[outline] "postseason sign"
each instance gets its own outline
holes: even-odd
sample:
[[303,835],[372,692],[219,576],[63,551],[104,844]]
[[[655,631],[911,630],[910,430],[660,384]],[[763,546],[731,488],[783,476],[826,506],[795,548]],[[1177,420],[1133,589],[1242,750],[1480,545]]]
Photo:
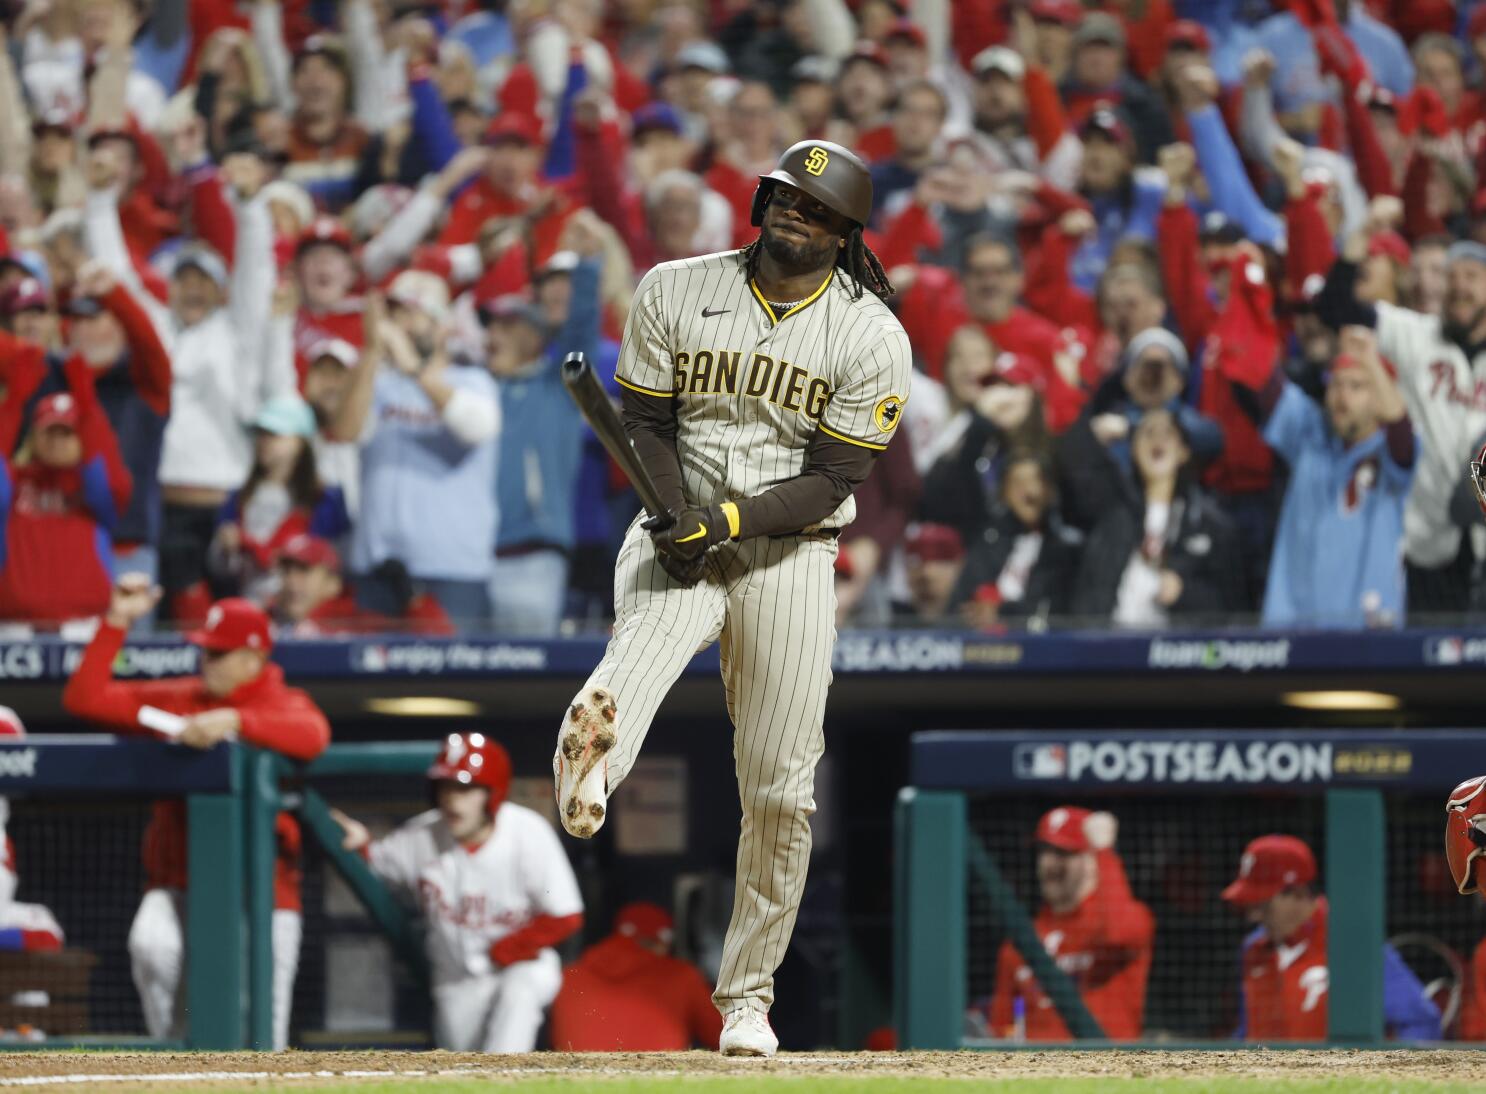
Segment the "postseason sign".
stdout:
[[932,732],[915,734],[912,744],[912,785],[924,789],[996,790],[1041,793],[1066,790],[1131,791],[1186,788],[1233,792],[1269,789],[1308,793],[1335,787],[1448,788],[1458,782],[1460,771],[1486,771],[1486,739],[1479,732],[1463,730],[1326,732],[1164,731],[1160,733],[998,733]]

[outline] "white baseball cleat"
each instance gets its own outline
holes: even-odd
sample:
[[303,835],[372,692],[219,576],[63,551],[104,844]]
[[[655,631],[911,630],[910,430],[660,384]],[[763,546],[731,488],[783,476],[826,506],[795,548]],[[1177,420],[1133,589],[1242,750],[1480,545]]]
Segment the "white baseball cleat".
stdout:
[[577,838],[590,838],[602,825],[606,816],[607,784],[607,756],[618,741],[614,726],[617,707],[611,693],[602,688],[596,688],[571,706],[554,755],[553,766],[558,812],[565,831]]
[[778,1040],[771,1027],[766,1013],[746,1005],[734,1009],[726,1016],[724,1028],[720,1037],[720,1051],[723,1056],[746,1057],[773,1057],[778,1050]]

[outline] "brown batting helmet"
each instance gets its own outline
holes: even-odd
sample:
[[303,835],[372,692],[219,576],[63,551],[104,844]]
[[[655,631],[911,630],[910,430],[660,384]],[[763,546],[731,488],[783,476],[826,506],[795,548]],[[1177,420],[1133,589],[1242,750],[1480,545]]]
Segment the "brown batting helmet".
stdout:
[[802,141],[785,150],[773,172],[760,176],[752,207],[751,224],[761,226],[765,206],[776,184],[783,183],[807,194],[859,226],[865,226],[872,212],[873,190],[868,167],[858,156],[841,145],[827,141]]

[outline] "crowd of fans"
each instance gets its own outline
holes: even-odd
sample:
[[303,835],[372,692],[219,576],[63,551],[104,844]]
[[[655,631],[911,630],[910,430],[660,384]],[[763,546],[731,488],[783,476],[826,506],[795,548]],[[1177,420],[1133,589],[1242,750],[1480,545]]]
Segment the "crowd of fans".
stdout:
[[103,612],[113,574],[146,573],[164,588],[160,616],[186,626],[220,595],[257,600],[286,633],[489,630],[537,636],[609,616],[614,544],[639,506],[561,388],[557,363],[582,349],[610,381],[636,278],[655,263],[746,244],[756,180],[795,139],[838,140],[871,164],[876,200],[868,241],[887,267],[918,366],[901,433],[859,495],[860,519],[842,538],[838,585],[843,623],[959,620],[984,629],[1071,619],[1132,627],[1258,617],[1270,625],[1385,627],[1486,601],[1486,543],[1464,468],[1486,432],[1486,102],[1486,2],[1377,0],[490,0],[25,0],[7,7],[0,58],[0,619],[47,625]]

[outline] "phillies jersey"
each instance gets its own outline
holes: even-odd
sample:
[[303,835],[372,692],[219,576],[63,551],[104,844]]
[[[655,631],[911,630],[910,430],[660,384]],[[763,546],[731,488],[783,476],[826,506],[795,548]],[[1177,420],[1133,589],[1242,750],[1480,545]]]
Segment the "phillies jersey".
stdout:
[[1241,963],[1244,1032],[1247,1039],[1323,1041],[1327,1038],[1329,974],[1327,963],[1327,904],[1322,898],[1314,915],[1293,936],[1279,944],[1261,927],[1244,940]]
[[[1110,1040],[1133,1040],[1141,1037],[1146,987],[1150,969],[1155,922],[1150,909],[1131,894],[1119,856],[1111,851],[1098,852],[1100,881],[1094,891],[1072,911],[1057,914],[1044,904],[1035,918],[1035,929],[1049,955],[1073,980],[1085,1004]],[[1068,1028],[1018,952],[1009,941],[1003,944],[998,958],[995,991],[991,1005],[990,1021],[993,1034],[1004,1037],[1014,1022],[1014,998],[1021,997],[1025,1004],[1025,1029],[1027,1041],[1064,1041],[1072,1039]]]
[[[1327,944],[1328,904],[1319,897],[1314,915],[1283,943],[1276,944],[1262,927],[1247,936],[1242,947],[1240,994],[1242,999],[1240,1037],[1256,1041],[1296,1040],[1317,1042],[1327,1040],[1329,991]],[[1436,1040],[1441,1036],[1439,1011],[1414,973],[1391,945],[1383,945],[1384,1024],[1387,1035],[1398,1040]]]
[[498,972],[490,957],[491,945],[541,916],[565,917],[583,913],[583,904],[575,877],[555,830],[539,813],[507,801],[498,807],[491,836],[478,846],[466,846],[453,838],[437,809],[420,814],[368,848],[368,860],[373,871],[407,902],[418,905],[427,924],[426,947],[435,984]]
[[1397,367],[1397,383],[1420,441],[1416,472],[1405,513],[1405,553],[1409,561],[1422,567],[1441,567],[1457,556],[1462,531],[1449,516],[1449,503],[1464,464],[1473,457],[1473,445],[1486,428],[1486,354],[1478,353],[1472,360],[1442,333],[1440,319],[1383,303],[1376,304],[1378,350]]

